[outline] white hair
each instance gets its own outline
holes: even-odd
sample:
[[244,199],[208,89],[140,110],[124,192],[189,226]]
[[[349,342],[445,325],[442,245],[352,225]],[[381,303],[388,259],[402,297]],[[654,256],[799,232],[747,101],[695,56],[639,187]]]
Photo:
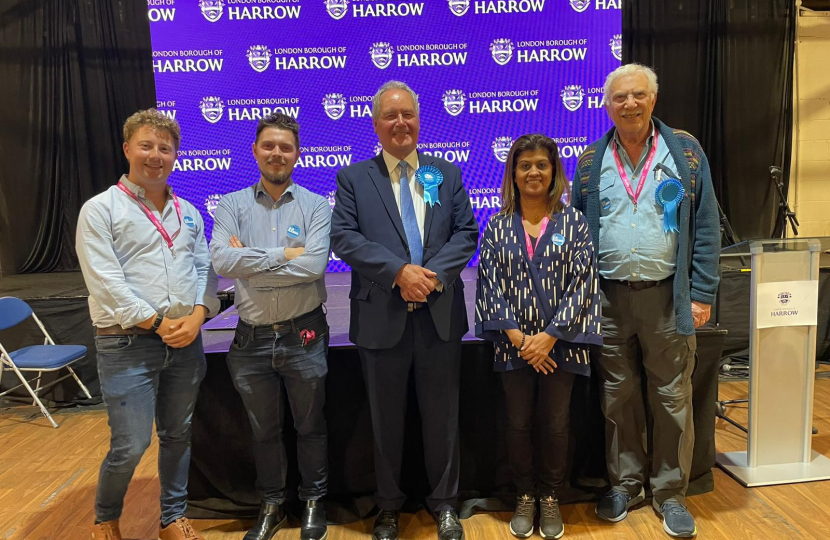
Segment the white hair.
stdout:
[[416,114],[419,114],[419,104],[417,95],[415,93],[406,83],[393,80],[385,83],[381,86],[373,97],[372,106],[372,112],[373,120],[377,120],[380,115],[380,104],[381,96],[386,92],[390,90],[398,89],[406,91],[412,98],[415,108]]
[[658,92],[657,74],[649,67],[636,63],[632,63],[621,66],[610,73],[606,78],[603,89],[603,96],[605,104],[610,102],[610,88],[617,79],[623,76],[633,75],[637,73],[642,73],[647,78],[648,84],[648,89],[650,93],[656,96]]

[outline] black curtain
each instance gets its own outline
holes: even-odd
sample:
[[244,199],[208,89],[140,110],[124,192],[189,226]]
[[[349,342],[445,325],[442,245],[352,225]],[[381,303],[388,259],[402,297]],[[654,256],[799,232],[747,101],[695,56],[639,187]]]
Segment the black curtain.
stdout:
[[775,223],[780,199],[770,176],[769,167],[774,165],[783,168],[785,189],[789,183],[792,131],[792,81],[795,28],[797,15],[794,0],[708,0],[636,1],[623,2],[623,63],[637,62],[654,67],[659,79],[659,94],[654,114],[670,126],[689,131],[700,140],[710,162],[715,189],[722,207],[739,240],[780,236],[781,223]]
[[155,91],[151,60],[151,44],[146,2],[133,0],[0,0],[0,175],[0,252],[3,274],[62,271],[78,268],[74,245],[74,232],[80,207],[89,198],[112,185],[127,168],[121,149],[123,121],[136,110],[155,106]]

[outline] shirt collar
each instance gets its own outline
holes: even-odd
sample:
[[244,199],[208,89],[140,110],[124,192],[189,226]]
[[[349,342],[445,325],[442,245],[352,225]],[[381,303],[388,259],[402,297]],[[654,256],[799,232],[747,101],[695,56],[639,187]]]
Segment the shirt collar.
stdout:
[[[265,189],[261,178],[255,186],[255,198],[256,198],[263,194],[269,197],[271,196]],[[295,198],[294,191],[295,185],[292,178],[292,180],[289,180],[289,184],[288,186],[280,197],[280,200],[288,194],[290,194],[292,199]]]
[[[383,158],[389,172],[398,168],[401,160],[393,156],[384,149],[382,153]],[[418,167],[418,159],[417,150],[413,150],[405,159],[412,172],[416,171]]]
[[[146,198],[146,192],[144,188],[130,181],[127,175],[123,174],[119,181],[121,183],[131,192],[137,196],[141,198]],[[166,190],[169,196],[172,192],[172,189],[170,185],[166,185]]]
[[[651,132],[649,136],[646,141],[646,147],[651,147],[656,130],[653,119],[650,120]],[[615,128],[613,139],[617,144],[619,148],[623,146],[617,130]]]

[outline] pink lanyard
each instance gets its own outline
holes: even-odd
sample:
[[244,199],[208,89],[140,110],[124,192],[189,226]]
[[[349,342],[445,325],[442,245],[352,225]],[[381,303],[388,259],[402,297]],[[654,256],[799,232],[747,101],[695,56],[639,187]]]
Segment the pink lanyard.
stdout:
[[[528,256],[531,261],[533,258],[534,250],[531,242],[530,235],[525,228],[525,237]],[[537,238],[537,245],[539,240],[544,233],[549,222],[549,219],[546,215],[542,220],[539,235]]]
[[170,190],[179,221],[179,228],[171,237],[167,232],[163,225],[148,207],[133,193],[123,184],[120,181],[117,185],[118,188],[137,202],[148,218],[152,222],[167,244],[171,252],[171,255],[175,258],[176,254],[173,245],[173,241],[179,234],[181,230],[182,220],[182,213],[180,204],[176,195]]
[[651,165],[656,153],[658,142],[658,133],[655,129],[654,134],[653,144],[639,178],[636,193],[633,191],[632,186],[625,171],[618,152],[617,141],[613,142],[613,154],[618,171],[626,190],[633,201],[635,214],[637,211],[637,204],[638,198],[646,182],[647,176],[651,168]]

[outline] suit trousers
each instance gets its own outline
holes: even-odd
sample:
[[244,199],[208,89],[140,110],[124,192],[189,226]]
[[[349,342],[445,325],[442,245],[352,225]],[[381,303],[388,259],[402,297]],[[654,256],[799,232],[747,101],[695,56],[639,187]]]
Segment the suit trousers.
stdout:
[[460,468],[460,449],[458,423],[461,340],[443,341],[438,337],[428,306],[408,313],[405,329],[401,339],[394,347],[387,349],[368,349],[360,347],[359,352],[371,413],[374,441],[374,457],[377,488],[375,500],[380,509],[400,510],[406,497],[399,487],[402,462],[408,381],[411,373],[415,379],[416,394],[421,418],[427,477],[432,491],[425,501],[431,513],[456,508]]
[[[645,482],[648,469],[646,403],[653,419],[652,450],[650,481],[654,506],[659,507],[666,499],[674,498],[683,503],[688,485],[694,442],[691,379],[695,364],[696,337],[677,334],[672,280],[668,279],[653,287],[635,291],[621,282],[601,279],[602,325],[604,344],[597,364],[602,386],[601,403],[606,420],[606,454],[609,477],[613,488],[636,496]],[[642,376],[646,378],[646,401],[642,389]]]

